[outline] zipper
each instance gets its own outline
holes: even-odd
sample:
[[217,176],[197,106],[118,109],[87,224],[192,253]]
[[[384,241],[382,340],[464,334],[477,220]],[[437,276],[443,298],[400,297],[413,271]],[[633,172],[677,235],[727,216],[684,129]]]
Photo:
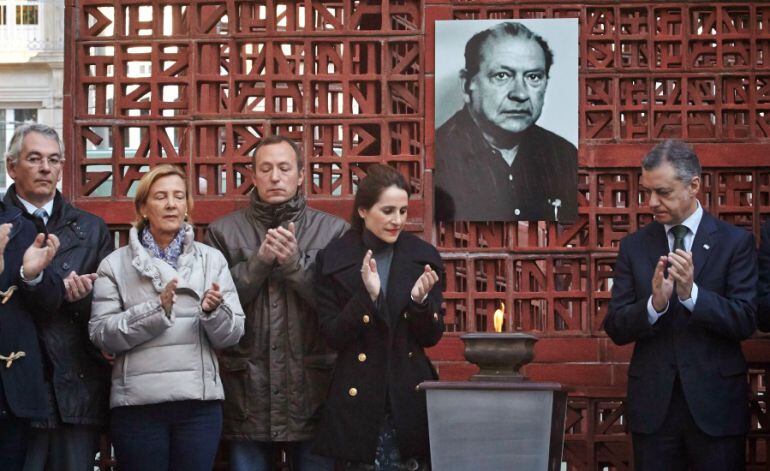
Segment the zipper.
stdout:
[[214,383],[216,384],[219,378],[217,364],[216,360],[213,353],[211,349],[209,349],[208,352],[211,360],[214,373]]
[[206,400],[206,388],[205,371],[205,367],[203,355],[203,340],[204,342],[203,333],[203,328],[200,323],[200,321],[195,320],[198,326],[199,338],[199,344],[201,377],[203,392],[202,400]]

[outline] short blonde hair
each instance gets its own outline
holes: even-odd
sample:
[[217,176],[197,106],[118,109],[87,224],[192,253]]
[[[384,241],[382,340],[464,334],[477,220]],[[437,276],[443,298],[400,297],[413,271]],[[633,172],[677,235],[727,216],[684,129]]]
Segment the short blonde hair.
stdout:
[[184,183],[187,207],[187,215],[185,219],[188,223],[193,223],[190,214],[193,208],[193,201],[187,177],[183,170],[178,167],[168,164],[164,164],[155,167],[145,174],[139,181],[134,199],[134,203],[136,216],[133,224],[136,229],[140,231],[148,224],[142,213],[141,208],[146,202],[150,195],[150,191],[155,182],[162,178],[175,175],[180,177]]

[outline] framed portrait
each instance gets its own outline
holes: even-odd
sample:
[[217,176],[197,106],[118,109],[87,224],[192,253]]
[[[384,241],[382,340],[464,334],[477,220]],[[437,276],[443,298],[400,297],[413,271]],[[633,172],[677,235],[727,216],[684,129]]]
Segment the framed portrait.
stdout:
[[577,168],[579,81],[578,19],[539,19],[535,20],[477,20],[436,22],[435,107],[435,187],[436,219],[446,221],[511,221],[515,220],[573,222],[577,216]]

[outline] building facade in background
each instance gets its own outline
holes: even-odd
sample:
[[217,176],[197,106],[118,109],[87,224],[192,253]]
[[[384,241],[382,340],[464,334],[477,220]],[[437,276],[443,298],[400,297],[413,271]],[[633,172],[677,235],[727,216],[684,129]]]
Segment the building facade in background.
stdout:
[[[3,156],[16,125],[31,121],[43,123],[53,127],[61,134],[62,128],[63,66],[64,62],[64,0],[0,0],[0,149]],[[6,173],[4,159],[0,159],[0,193],[4,193],[10,182]]]

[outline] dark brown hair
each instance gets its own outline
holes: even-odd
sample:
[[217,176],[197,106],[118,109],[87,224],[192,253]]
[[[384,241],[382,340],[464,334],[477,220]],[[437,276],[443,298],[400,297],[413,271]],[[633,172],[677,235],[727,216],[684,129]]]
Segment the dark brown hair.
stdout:
[[355,196],[353,212],[351,218],[351,225],[353,229],[359,232],[363,230],[364,224],[363,220],[358,213],[358,209],[370,209],[379,199],[384,190],[392,186],[406,191],[408,197],[411,194],[409,186],[403,175],[393,168],[389,166],[380,164],[375,164],[368,167],[366,176],[360,183]]
[[298,170],[302,170],[304,162],[301,149],[297,143],[291,139],[281,135],[272,135],[263,138],[256,147],[254,151],[252,160],[256,170],[256,161],[259,150],[263,147],[283,143],[287,143],[292,149],[295,155]]

